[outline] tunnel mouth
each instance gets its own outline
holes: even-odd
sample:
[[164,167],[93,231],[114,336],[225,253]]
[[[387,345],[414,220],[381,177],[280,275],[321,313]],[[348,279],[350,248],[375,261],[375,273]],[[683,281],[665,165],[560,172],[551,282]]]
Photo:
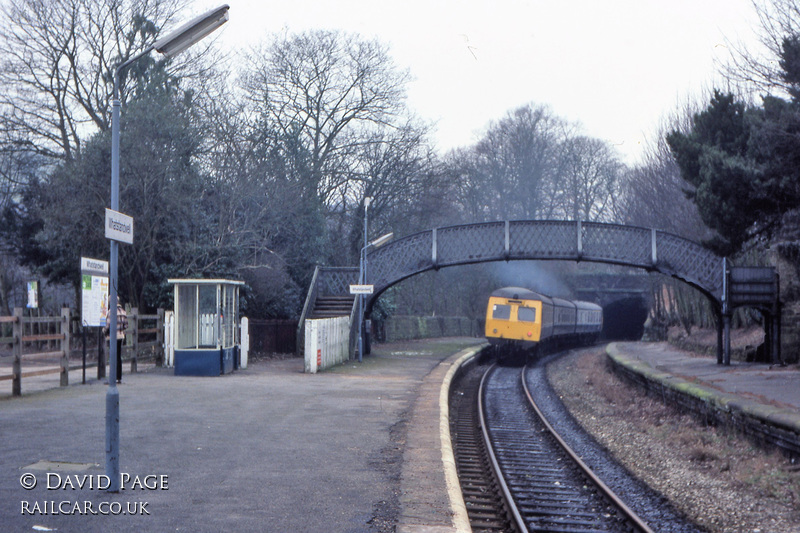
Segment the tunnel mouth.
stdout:
[[643,298],[638,296],[620,299],[603,306],[603,337],[608,340],[640,340],[644,332],[644,325],[648,315],[648,310]]

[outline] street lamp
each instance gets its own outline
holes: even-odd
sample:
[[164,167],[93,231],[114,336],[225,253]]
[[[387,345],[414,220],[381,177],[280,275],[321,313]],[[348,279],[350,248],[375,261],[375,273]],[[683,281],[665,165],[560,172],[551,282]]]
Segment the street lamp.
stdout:
[[[171,57],[186,49],[208,35],[227,21],[229,6],[226,4],[210,11],[192,20],[153,44],[148,48],[119,65],[114,72],[112,110],[111,211],[119,211],[119,165],[120,105],[119,94],[120,74],[129,66],[155,49],[167,57]],[[119,394],[116,384],[117,349],[115,340],[117,327],[118,253],[118,242],[112,239],[110,246],[109,320],[108,324],[110,341],[109,357],[110,361],[109,384],[106,397],[106,474],[109,480],[108,492],[120,492],[119,445]]]
[[[361,248],[360,257],[360,273],[359,284],[366,284],[367,276],[367,263],[366,252],[369,247],[376,248],[382,246],[388,242],[393,238],[394,233],[392,232],[381,236],[374,240],[366,244]],[[358,330],[359,346],[359,362],[362,362],[363,349],[364,347],[362,332],[362,326],[364,322],[365,304],[366,295],[360,294],[360,301],[359,326]],[[365,229],[366,227],[366,211],[365,213]],[[366,231],[365,236],[366,239]]]
[[[366,196],[364,199],[364,224],[363,228],[364,244],[360,252],[359,284],[365,284],[366,279],[365,258],[365,251],[368,245],[367,237],[368,229],[368,209],[372,201],[372,197]],[[362,327],[364,319],[364,311],[365,297],[363,294],[359,296],[359,312],[358,317],[359,321],[358,334],[358,360],[362,363],[363,355],[363,346]]]

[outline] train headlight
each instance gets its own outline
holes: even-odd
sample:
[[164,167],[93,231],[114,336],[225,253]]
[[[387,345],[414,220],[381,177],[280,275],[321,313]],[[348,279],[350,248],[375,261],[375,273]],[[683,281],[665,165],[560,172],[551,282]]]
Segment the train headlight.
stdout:
[[495,329],[493,329],[493,333],[496,334],[498,333],[498,331],[495,327]]
[[530,331],[528,331],[527,334],[528,337],[532,337],[532,332]]

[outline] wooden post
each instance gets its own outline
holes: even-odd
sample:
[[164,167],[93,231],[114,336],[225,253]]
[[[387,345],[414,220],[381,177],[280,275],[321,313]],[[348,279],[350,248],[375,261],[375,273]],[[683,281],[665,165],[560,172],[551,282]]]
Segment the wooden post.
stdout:
[[721,312],[717,312],[716,315],[717,342],[717,364],[722,365],[723,361],[723,354],[724,350],[723,347],[724,343],[723,336],[723,316]]
[[70,308],[62,308],[61,313],[61,345],[60,349],[62,354],[61,359],[60,387],[66,387],[69,383],[69,366],[70,344]]
[[723,258],[723,277],[722,306],[722,315],[723,329],[722,336],[723,340],[722,347],[722,361],[717,362],[727,366],[730,365],[730,343],[731,313],[729,305],[729,287],[729,275],[730,275],[727,258]]
[[763,330],[764,328],[764,341],[763,345],[764,349],[764,360],[762,361],[758,359],[758,349],[756,352],[754,359],[756,362],[764,362],[771,361],[773,352],[772,345],[772,340],[773,338],[771,329],[774,323],[772,314],[762,311],[762,315],[764,320]]
[[13,347],[13,363],[12,386],[12,396],[21,396],[21,376],[22,372],[21,367],[22,345],[23,327],[22,321],[23,317],[23,308],[14,308],[13,315],[15,319],[12,325]]
[[97,376],[98,381],[106,377],[106,360],[105,355],[106,351],[105,347],[104,336],[101,328],[97,328],[97,345],[98,353]]
[[164,365],[165,354],[164,339],[165,309],[157,309],[157,320],[156,327],[157,331],[156,336],[157,343],[156,350],[156,366],[161,367]]
[[781,330],[782,314],[780,298],[780,277],[776,269],[774,278],[775,282],[775,296],[773,304],[771,335],[772,335],[772,349],[770,357],[773,364],[785,365],[781,352],[781,340],[780,336]]
[[138,336],[139,324],[139,317],[138,308],[131,308],[128,323],[128,335],[131,339],[132,352],[131,357],[131,373],[136,373],[138,370],[138,362],[137,360],[139,348],[139,340]]
[[781,315],[780,304],[775,305],[775,310],[771,315],[771,324],[770,331],[771,341],[770,360],[772,364],[776,364],[785,365],[781,355],[780,337],[781,321]]
[[730,366],[731,348],[731,322],[732,316],[729,312],[723,315],[723,337],[724,341],[723,346],[723,366]]

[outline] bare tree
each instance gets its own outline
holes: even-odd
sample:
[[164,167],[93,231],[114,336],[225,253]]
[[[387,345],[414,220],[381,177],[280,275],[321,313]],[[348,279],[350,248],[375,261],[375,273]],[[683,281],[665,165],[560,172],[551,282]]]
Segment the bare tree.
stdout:
[[559,176],[555,183],[555,192],[560,204],[558,210],[564,218],[575,220],[600,221],[610,222],[616,218],[616,204],[619,194],[620,178],[625,168],[612,148],[607,142],[583,136],[576,136],[563,141],[560,152],[561,160]]
[[[687,104],[684,109],[665,120],[656,142],[649,145],[642,163],[626,170],[621,180],[620,221],[629,224],[660,229],[699,242],[709,239],[713,233],[703,222],[696,206],[686,195],[692,185],[682,179],[680,170],[665,140],[665,132],[677,129],[685,130],[690,127],[693,104]],[[664,274],[651,277],[651,298],[650,321],[656,328],[666,332],[667,326],[680,325],[690,335],[692,326],[707,327],[713,326],[714,316],[708,298],[697,290]]]
[[156,38],[162,27],[171,24],[177,13],[187,2],[183,0],[7,0],[0,10],[2,21],[0,25],[0,87],[0,144],[7,150],[26,151],[61,160],[73,160],[80,152],[82,140],[98,130],[105,131],[110,125],[111,72],[116,65],[142,50]]
[[244,77],[244,89],[248,97],[265,116],[265,120],[283,139],[298,139],[308,158],[307,188],[316,192],[324,203],[332,202],[349,183],[347,159],[357,145],[370,141],[361,131],[392,124],[405,110],[405,87],[409,74],[396,68],[385,45],[340,32],[317,30],[277,39],[271,46],[253,52],[249,58],[248,70]]
[[549,108],[530,104],[511,111],[502,119],[492,124],[474,147],[451,152],[446,159],[447,172],[456,184],[457,200],[471,221],[490,219],[541,219],[558,218],[607,221],[618,219],[620,179],[626,169],[609,143],[578,134],[579,127],[554,115]]
[[721,72],[732,85],[728,90],[738,89],[742,96],[779,92],[788,94],[793,84],[785,79],[783,67],[778,59],[784,57],[785,38],[800,35],[800,4],[795,0],[772,0],[763,1],[751,0],[760,25],[755,31],[760,47],[753,49],[740,42],[727,42],[730,53],[728,62],[720,65]]
[[426,140],[427,128],[410,121],[404,125],[375,132],[359,152],[357,159],[359,166],[353,192],[358,200],[358,206],[352,212],[358,222],[350,224],[351,231],[350,246],[354,251],[351,260],[357,258],[362,243],[361,222],[363,218],[365,197],[374,198],[370,206],[370,236],[378,236],[389,232],[408,233],[446,224],[452,212],[445,190],[449,188],[449,181],[442,173],[436,158]]
[[548,203],[550,197],[543,193],[550,189],[558,171],[558,159],[559,145],[568,136],[572,126],[556,116],[545,106],[527,105],[511,111],[502,119],[489,125],[483,136],[472,149],[452,154],[449,158],[451,169],[461,181],[461,199],[475,205],[470,208],[478,217],[492,219],[521,218],[534,218],[550,211]]
[[682,107],[664,118],[655,137],[655,142],[649,143],[643,155],[642,163],[626,170],[621,182],[620,213],[620,220],[625,223],[660,229],[700,242],[710,238],[713,233],[702,221],[697,206],[688,198],[687,193],[691,191],[692,186],[682,178],[680,170],[666,141],[666,134],[671,131],[689,131],[692,124],[692,116],[701,108],[699,101],[686,101]]

